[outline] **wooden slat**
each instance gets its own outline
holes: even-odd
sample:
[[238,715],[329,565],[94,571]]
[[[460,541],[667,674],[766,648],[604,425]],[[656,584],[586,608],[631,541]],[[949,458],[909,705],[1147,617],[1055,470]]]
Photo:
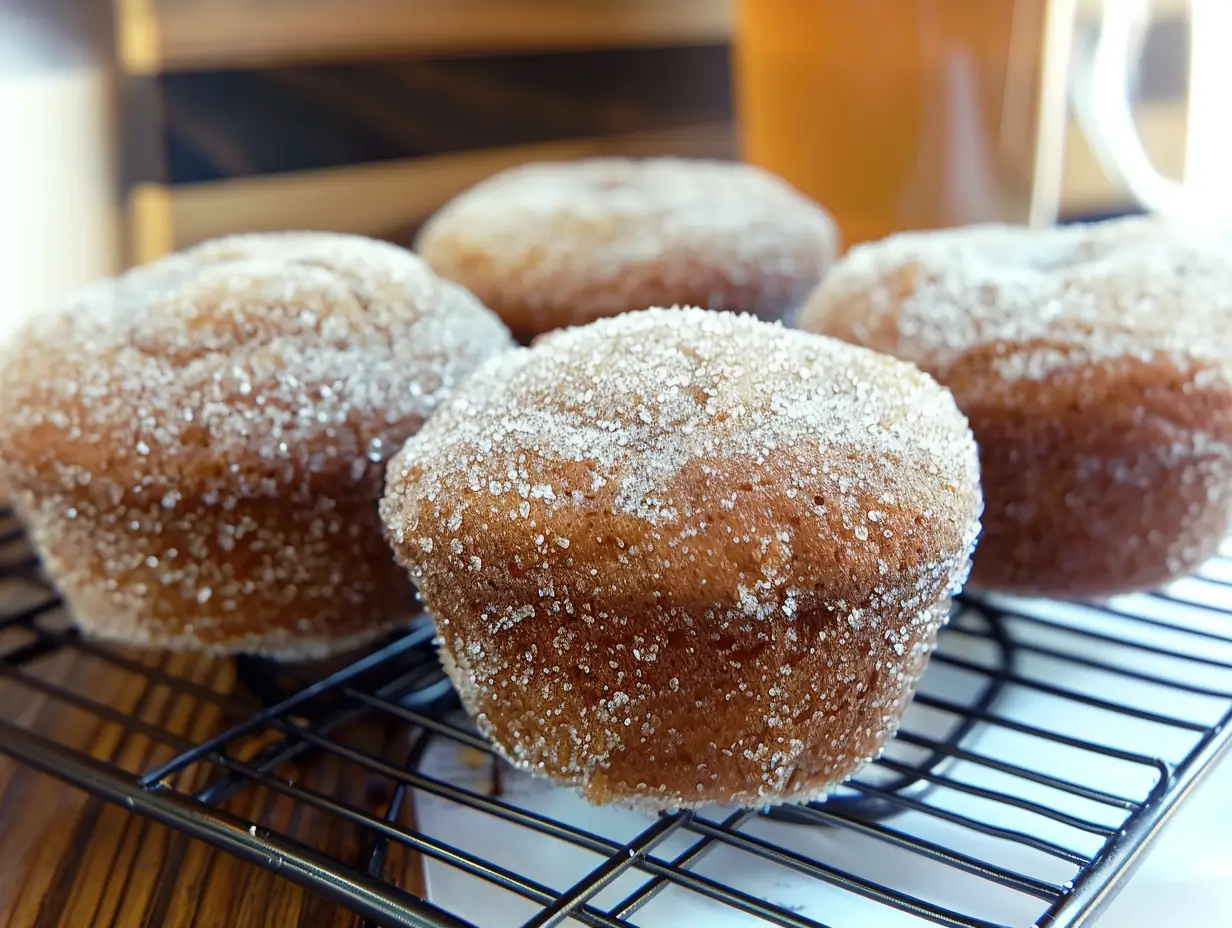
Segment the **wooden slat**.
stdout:
[[116,0],[119,59],[129,73],[150,74],[165,71],[262,65],[292,61],[332,61],[382,55],[476,54],[720,42],[731,33],[730,0],[329,0]]
[[[724,41],[732,32],[732,0],[413,0],[115,0],[120,59],[132,73],[312,60],[339,60],[366,55],[468,53]],[[1154,0],[1152,13],[1156,20],[1187,17],[1191,0]],[[1105,0],[1077,0],[1078,16],[1083,23],[1096,23]]]

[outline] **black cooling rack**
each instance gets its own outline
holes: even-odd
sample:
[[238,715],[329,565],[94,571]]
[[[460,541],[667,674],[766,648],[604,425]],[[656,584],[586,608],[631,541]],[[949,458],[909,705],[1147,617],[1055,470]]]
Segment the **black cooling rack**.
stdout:
[[[1228,744],[1232,702],[1232,558],[1222,557],[1163,591],[1088,605],[965,596],[958,604],[903,727],[884,755],[828,801],[776,811],[721,809],[646,817],[601,815],[566,793],[523,778],[495,760],[461,714],[431,650],[432,630],[423,617],[357,659],[329,666],[285,667],[241,657],[228,688],[212,687],[127,651],[82,639],[73,631],[10,511],[0,514],[0,684],[63,704],[158,747],[140,768],[96,760],[60,732],[39,731],[10,694],[0,700],[0,752],[330,896],[376,925],[408,926],[744,924],[849,928],[880,912],[888,925],[1067,926],[1087,924],[1125,878],[1172,813]],[[54,669],[67,654],[119,669],[214,708],[212,725],[189,736],[117,708]],[[366,837],[359,857],[339,860],[297,837],[228,812],[228,800],[256,787],[349,824]],[[322,788],[305,775],[315,764],[340,760],[390,785],[382,800],[366,804]],[[431,898],[420,899],[383,876],[389,850],[399,844],[421,856]],[[347,734],[373,723],[394,731],[399,753],[376,752]]]

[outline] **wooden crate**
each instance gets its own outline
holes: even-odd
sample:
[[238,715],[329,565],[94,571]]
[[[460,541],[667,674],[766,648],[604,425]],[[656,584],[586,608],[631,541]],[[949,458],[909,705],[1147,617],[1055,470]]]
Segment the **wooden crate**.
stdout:
[[451,195],[502,168],[530,160],[565,159],[604,153],[734,158],[727,48],[723,44],[666,48],[652,47],[528,55],[370,61],[127,77],[126,185],[132,260],[143,261],[220,233],[298,227],[354,232],[408,242],[416,227]]
[[[359,232],[407,241],[421,220],[458,190],[503,167],[526,160],[573,157],[604,152],[736,157],[727,45],[734,28],[730,0],[115,0],[118,52],[125,88],[124,160],[129,260],[144,260],[222,232],[299,226]],[[1178,177],[1183,167],[1186,112],[1183,81],[1187,1],[1167,0],[1156,5],[1160,24],[1148,49],[1147,88],[1137,115],[1146,146],[1163,172]],[[1065,140],[1061,214],[1068,217],[1116,212],[1132,205],[1108,178],[1071,118]],[[1080,37],[1092,28],[1098,5],[1079,0]]]

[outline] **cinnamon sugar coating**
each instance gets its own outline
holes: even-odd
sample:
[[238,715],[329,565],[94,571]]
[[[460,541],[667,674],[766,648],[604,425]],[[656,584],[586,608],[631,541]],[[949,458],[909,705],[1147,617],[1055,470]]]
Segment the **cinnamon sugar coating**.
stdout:
[[991,588],[1041,595],[1100,595],[1154,586],[1191,570],[1212,555],[1228,531],[1232,504],[1232,249],[1160,220],[1134,219],[1040,231],[994,226],[898,235],[853,249],[812,296],[800,316],[801,327],[910,360],[951,388],[979,440],[987,509],[972,581]]
[[443,658],[465,705],[504,755],[522,768],[577,786],[592,800],[684,808],[712,801],[752,804],[800,801],[825,793],[876,753],[897,726],[955,592],[966,577],[980,512],[976,454],[970,432],[948,393],[910,365],[854,347],[737,315],[690,309],[651,309],[560,332],[531,349],[518,349],[486,364],[390,463],[381,513],[397,558],[408,566],[440,628]]
[[144,645],[313,657],[368,639],[406,614],[412,589],[383,544],[376,511],[385,461],[472,369],[511,343],[502,324],[461,288],[439,280],[411,252],[359,237],[314,233],[239,235],[215,240],[77,292],[60,311],[31,322],[5,349],[0,366],[0,465],[50,574],[64,593],[79,623],[90,633]]
[[765,318],[780,318],[798,307],[835,257],[838,237],[835,224],[825,210],[775,176],[751,165],[675,158],[628,159],[608,157],[561,163],[534,163],[503,171],[454,198],[425,225],[415,246],[436,272],[471,289],[524,340],[556,328],[654,306],[695,305],[717,310],[749,311]]

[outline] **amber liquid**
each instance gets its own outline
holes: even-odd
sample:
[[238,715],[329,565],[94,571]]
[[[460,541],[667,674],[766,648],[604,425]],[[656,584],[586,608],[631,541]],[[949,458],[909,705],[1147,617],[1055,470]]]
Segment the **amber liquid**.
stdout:
[[833,211],[847,244],[880,237],[897,230],[942,227],[980,221],[1027,222],[1031,199],[1046,0],[740,0],[736,50],[736,93],[744,157],[779,174]]

